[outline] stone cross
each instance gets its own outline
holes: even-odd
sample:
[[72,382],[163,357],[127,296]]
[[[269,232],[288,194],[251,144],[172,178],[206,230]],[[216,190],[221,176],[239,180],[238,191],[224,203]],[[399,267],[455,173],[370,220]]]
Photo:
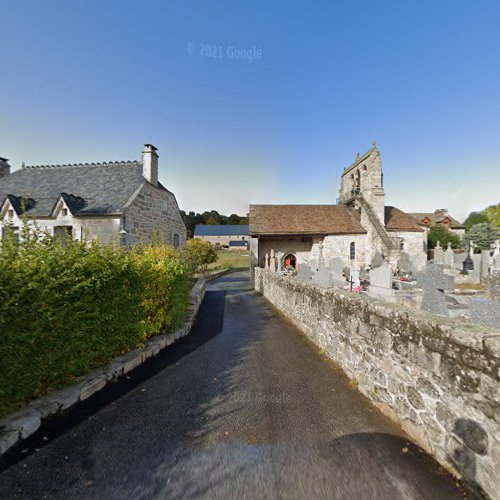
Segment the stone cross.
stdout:
[[423,294],[421,306],[421,310],[426,311],[430,313],[449,317],[449,314],[444,291],[448,285],[444,274],[442,265],[435,263],[434,264],[430,264],[420,272],[417,276],[418,285],[423,288]]
[[323,247],[323,242],[320,242],[318,246],[318,252],[319,250],[318,257],[318,269],[320,270],[324,268],[324,258],[323,251],[324,245]]
[[282,267],[283,261],[282,263],[283,257],[283,253],[279,252],[277,253],[278,265],[278,272],[280,272],[284,269]]
[[474,252],[475,245],[473,240],[470,240],[469,245],[469,255],[472,259]]
[[274,272],[276,271],[275,260],[275,254],[273,249],[271,249],[270,256],[270,269],[273,273]]
[[269,269],[269,256],[267,252],[265,255],[265,268],[266,270]]

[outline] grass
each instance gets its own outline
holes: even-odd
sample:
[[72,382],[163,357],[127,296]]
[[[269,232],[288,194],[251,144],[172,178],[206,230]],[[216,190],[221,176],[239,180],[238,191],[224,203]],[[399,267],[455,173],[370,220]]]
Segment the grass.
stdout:
[[239,251],[221,250],[216,253],[218,253],[218,261],[208,266],[208,271],[213,272],[228,269],[244,267],[250,267],[250,256],[249,252],[245,251]]
[[456,289],[471,290],[484,290],[484,286],[480,284],[472,283],[459,283],[454,285]]

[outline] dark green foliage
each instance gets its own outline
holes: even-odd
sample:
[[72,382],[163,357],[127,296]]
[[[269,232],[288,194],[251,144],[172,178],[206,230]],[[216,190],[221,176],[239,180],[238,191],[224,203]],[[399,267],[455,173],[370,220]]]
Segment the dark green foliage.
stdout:
[[474,225],[468,230],[465,238],[467,242],[473,241],[477,250],[489,250],[496,239],[500,239],[500,228],[490,223],[480,223]]
[[464,226],[465,226],[467,230],[471,228],[474,225],[481,223],[486,223],[488,222],[488,218],[485,212],[481,211],[482,212],[471,212],[468,216],[464,222]]
[[440,243],[441,247],[445,248],[450,242],[452,248],[459,248],[463,247],[463,243],[460,238],[460,237],[450,231],[445,227],[441,225],[434,225],[430,230],[428,236],[428,245],[430,249],[435,248],[438,242]]
[[89,245],[78,241],[31,237],[18,244],[10,235],[2,241],[0,253],[0,415],[14,410],[23,403],[63,385],[73,382],[77,377],[127,351],[143,345],[147,337],[158,333],[166,326],[171,329],[180,326],[189,305],[189,279],[186,265],[181,262],[180,257],[166,254],[153,257],[146,251],[127,254],[122,249],[95,243]]

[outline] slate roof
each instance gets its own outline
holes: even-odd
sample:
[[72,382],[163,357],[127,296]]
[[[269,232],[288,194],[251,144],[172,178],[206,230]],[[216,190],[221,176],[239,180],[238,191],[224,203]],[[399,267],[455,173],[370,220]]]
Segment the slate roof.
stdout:
[[443,222],[446,217],[450,219],[450,227],[454,229],[465,229],[465,226],[445,211],[438,211],[432,212],[408,213],[413,217],[421,224],[426,225],[421,222],[427,217],[431,222],[431,224],[438,224]]
[[388,231],[421,232],[425,230],[420,227],[420,226],[412,215],[402,211],[395,207],[389,206],[385,206],[385,223],[387,232]]
[[277,235],[287,234],[294,235],[319,234],[323,235],[330,234],[359,234],[366,233],[353,211],[345,205],[250,205],[250,234],[257,235]]
[[249,233],[249,225],[213,225],[197,224],[195,227],[194,236],[247,236]]
[[[147,182],[142,175],[142,162],[138,161],[114,162],[64,165],[29,166],[0,178],[0,205],[9,194],[19,198],[31,198],[34,202],[28,209],[28,213],[34,216],[50,216],[56,202],[62,195],[73,214],[84,215],[105,215],[118,214],[137,189]],[[165,189],[159,182],[159,189]]]

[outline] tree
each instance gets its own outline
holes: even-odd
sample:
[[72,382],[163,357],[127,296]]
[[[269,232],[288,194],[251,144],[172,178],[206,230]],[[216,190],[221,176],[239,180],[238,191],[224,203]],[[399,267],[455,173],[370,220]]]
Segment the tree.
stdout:
[[491,245],[496,239],[500,239],[500,228],[490,223],[481,223],[473,225],[466,235],[466,241],[470,243],[471,239],[479,250],[486,250],[490,249]]
[[498,227],[500,227],[500,203],[496,204],[498,205],[493,205],[486,208],[484,212],[485,212],[487,218],[490,223]]
[[488,222],[488,218],[484,211],[472,211],[468,216],[464,222],[464,226],[465,226],[467,230],[471,228],[474,225],[482,223],[486,223]]
[[207,271],[207,268],[209,264],[217,262],[218,256],[216,249],[207,241],[196,238],[187,241],[187,258],[188,264],[191,268],[193,273],[201,271],[204,275]]
[[464,246],[459,236],[453,233],[445,227],[441,225],[436,225],[431,227],[428,236],[428,245],[431,249],[436,247],[438,242],[439,242],[442,247],[446,247],[450,243],[452,248],[460,248]]

